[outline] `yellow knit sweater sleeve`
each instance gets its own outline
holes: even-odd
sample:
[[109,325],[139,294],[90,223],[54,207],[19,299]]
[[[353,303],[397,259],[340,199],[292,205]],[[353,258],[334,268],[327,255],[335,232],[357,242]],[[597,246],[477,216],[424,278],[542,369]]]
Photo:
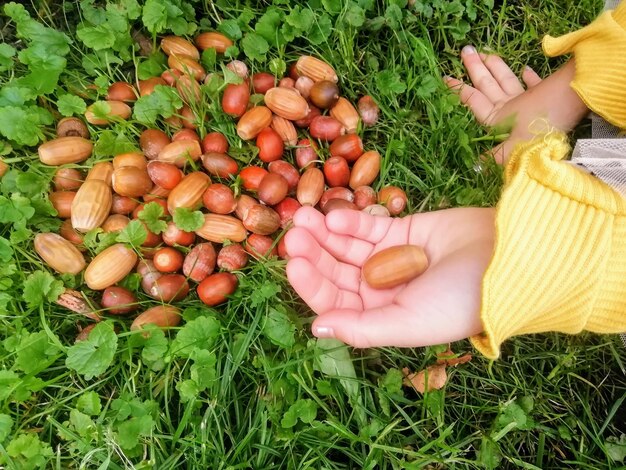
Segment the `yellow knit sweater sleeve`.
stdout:
[[589,26],[557,38],[546,36],[543,41],[543,47],[546,54],[551,57],[573,52],[575,57],[576,73],[571,86],[589,108],[617,127],[626,129],[626,1],[622,1],[616,9],[604,12]]
[[601,333],[626,332],[626,200],[603,182],[562,161],[568,154],[569,148],[564,135],[550,134],[519,145],[514,151],[505,173],[506,185],[497,209],[496,222],[496,244],[493,257],[483,279],[481,309],[484,333],[472,338],[474,346],[492,360],[498,357],[501,343],[511,336],[551,331],[575,333],[585,330]]

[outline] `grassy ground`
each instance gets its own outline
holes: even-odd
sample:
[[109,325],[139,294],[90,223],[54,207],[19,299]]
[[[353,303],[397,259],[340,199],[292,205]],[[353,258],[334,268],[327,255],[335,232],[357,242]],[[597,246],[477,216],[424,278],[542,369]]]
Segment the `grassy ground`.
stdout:
[[[420,370],[434,361],[438,348],[351,351],[312,340],[308,329],[312,316],[287,286],[281,262],[256,263],[248,269],[235,298],[224,308],[205,310],[197,300],[186,301],[185,319],[193,324],[185,332],[192,346],[175,336],[156,335],[147,343],[130,336],[125,322],[118,322],[117,349],[112,365],[102,374],[88,380],[65,367],[65,351],[85,320],[47,302],[34,308],[21,301],[21,286],[30,270],[42,269],[28,240],[15,244],[13,260],[20,268],[12,286],[2,288],[17,300],[8,303],[0,320],[4,339],[0,353],[0,459],[10,469],[42,468],[267,469],[279,468],[352,469],[472,468],[623,469],[626,426],[626,356],[617,337],[540,335],[511,340],[504,345],[502,358],[494,364],[476,355],[471,362],[449,370],[449,382],[442,390],[422,395],[401,386],[401,368]],[[601,8],[601,0],[504,2],[417,1],[413,8],[400,8],[402,20],[375,30],[367,29],[384,21],[388,2],[378,2],[367,14],[368,21],[359,29],[342,22],[350,5],[344,4],[326,41],[314,46],[302,37],[281,48],[271,48],[260,70],[274,57],[290,62],[304,52],[320,55],[336,67],[343,93],[352,100],[368,92],[381,105],[381,123],[364,133],[364,141],[385,156],[381,182],[401,185],[410,195],[410,211],[469,205],[493,205],[497,200],[501,183],[498,168],[480,174],[472,170],[478,156],[494,143],[439,82],[441,74],[464,77],[457,51],[468,42],[501,54],[517,72],[528,63],[544,76],[561,62],[542,57],[538,43],[544,33],[560,34],[590,21]],[[217,19],[237,18],[247,5],[256,20],[267,8],[266,2],[195,2],[197,18],[214,25]],[[35,4],[40,20],[73,34],[79,13],[66,3]],[[64,78],[81,77],[81,43],[75,43]],[[15,165],[23,170],[32,163],[33,149],[17,149],[7,157],[22,160]],[[112,64],[103,75],[132,78],[133,66]],[[14,42],[12,23],[5,23],[2,33],[6,42]],[[272,326],[267,319],[276,317],[277,308],[290,319]],[[467,341],[452,345],[456,353],[471,351]],[[217,120],[203,129],[233,130]],[[282,1],[277,7],[287,11],[298,2]],[[13,229],[8,223],[0,232],[7,239]],[[0,75],[0,83],[10,83],[11,74]],[[33,163],[31,171],[52,175]],[[312,2],[314,11],[322,11],[322,2]]]

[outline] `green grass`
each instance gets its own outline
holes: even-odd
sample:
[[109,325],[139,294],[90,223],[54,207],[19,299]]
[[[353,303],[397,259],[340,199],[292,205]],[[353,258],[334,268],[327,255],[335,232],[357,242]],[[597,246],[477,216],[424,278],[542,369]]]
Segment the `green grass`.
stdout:
[[[28,240],[15,245],[14,260],[20,268],[12,287],[2,286],[12,297],[1,317],[0,412],[13,420],[12,430],[0,440],[0,458],[9,469],[36,468],[34,455],[39,452],[41,468],[135,469],[414,469],[535,468],[618,469],[624,463],[611,459],[623,448],[611,441],[626,433],[626,353],[615,336],[547,334],[516,338],[504,344],[501,359],[492,363],[477,355],[469,363],[450,369],[447,387],[424,396],[400,385],[402,367],[417,371],[433,363],[438,348],[352,350],[326,351],[310,337],[311,314],[288,287],[281,261],[254,263],[247,269],[235,297],[224,307],[205,310],[195,296],[184,302],[186,322],[198,317],[219,319],[221,328],[194,346],[214,359],[177,352],[176,331],[157,337],[145,348],[128,330],[129,322],[115,318],[119,343],[112,365],[102,374],[89,380],[65,367],[65,349],[72,345],[78,327],[89,321],[47,302],[34,308],[21,301],[21,286],[30,270],[44,269]],[[417,1],[421,5],[439,5],[432,17],[407,11],[401,26],[374,31],[337,24],[326,41],[315,47],[301,37],[280,50],[271,48],[266,59],[282,58],[288,63],[305,52],[322,56],[337,69],[343,94],[352,100],[370,93],[381,106],[381,123],[363,133],[367,147],[376,147],[385,158],[379,185],[393,183],[408,190],[411,212],[454,206],[495,204],[502,184],[498,167],[478,174],[473,168],[478,156],[494,144],[438,79],[443,75],[464,76],[457,53],[465,43],[500,53],[517,73],[527,63],[544,76],[560,64],[563,59],[547,60],[540,52],[540,39],[545,33],[562,34],[592,20],[601,7],[601,1],[561,2],[552,1],[500,2],[492,9],[476,0],[476,18],[463,11],[464,2]],[[32,10],[39,20],[73,34],[79,13],[57,1],[35,2]],[[48,355],[38,349],[34,358],[48,357],[50,364],[28,375],[20,365],[30,358],[20,356],[24,334],[43,331],[43,344],[60,346]],[[195,2],[197,19],[235,19],[244,9],[243,2]],[[34,148],[17,148],[7,158],[49,180],[53,172],[37,165]],[[80,67],[82,43],[74,43],[63,83],[88,82]],[[387,70],[396,73],[407,89],[398,95],[379,85],[377,72]],[[276,345],[266,321],[277,314],[284,338],[294,338],[286,347]],[[205,124],[203,131],[222,129],[237,146],[232,122],[218,118]],[[109,78],[132,78],[133,67],[111,65],[100,72]],[[20,434],[40,440],[23,443],[24,454],[13,459]],[[11,22],[1,28],[3,40],[16,45]],[[246,4],[258,19],[267,7],[267,1]],[[369,19],[384,15],[387,2],[379,2],[367,15]],[[118,126],[134,137],[144,127],[132,123]],[[472,351],[468,341],[451,345],[457,353]],[[441,6],[460,5],[460,10],[443,15]],[[207,382],[203,390],[194,392],[191,380]],[[181,384],[189,385],[188,400],[181,399]],[[8,238],[13,228],[4,224],[0,234]],[[0,84],[8,84],[14,77],[0,74]],[[41,98],[40,105],[53,108],[53,100]],[[266,69],[267,63],[255,63],[255,69]]]

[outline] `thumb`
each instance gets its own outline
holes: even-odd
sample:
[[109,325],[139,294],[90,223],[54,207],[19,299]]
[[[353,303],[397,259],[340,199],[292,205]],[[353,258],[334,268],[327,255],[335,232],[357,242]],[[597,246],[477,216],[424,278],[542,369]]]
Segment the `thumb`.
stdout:
[[532,88],[538,84],[542,81],[541,77],[530,67],[526,66],[522,75],[522,79],[528,88]]
[[317,317],[312,325],[312,333],[319,338],[335,338],[347,344],[357,348],[386,347],[390,346],[401,347],[413,347],[439,344],[443,341],[436,332],[425,324],[424,319],[402,307],[394,304],[384,306],[361,311],[344,309],[340,310],[332,310]]

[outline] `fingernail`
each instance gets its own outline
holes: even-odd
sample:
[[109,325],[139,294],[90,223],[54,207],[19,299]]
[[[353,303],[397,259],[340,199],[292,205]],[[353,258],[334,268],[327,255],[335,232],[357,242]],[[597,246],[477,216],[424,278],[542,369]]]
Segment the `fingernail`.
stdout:
[[448,81],[452,80],[452,78],[453,77],[446,75],[442,77],[445,82],[449,82]]
[[526,65],[525,68],[526,71],[532,72],[533,70],[530,66]]
[[313,329],[313,333],[316,337],[321,338],[334,338],[334,331],[332,327],[320,326],[315,326]]
[[466,45],[462,50],[462,54],[467,55],[477,54],[476,48],[470,45]]

